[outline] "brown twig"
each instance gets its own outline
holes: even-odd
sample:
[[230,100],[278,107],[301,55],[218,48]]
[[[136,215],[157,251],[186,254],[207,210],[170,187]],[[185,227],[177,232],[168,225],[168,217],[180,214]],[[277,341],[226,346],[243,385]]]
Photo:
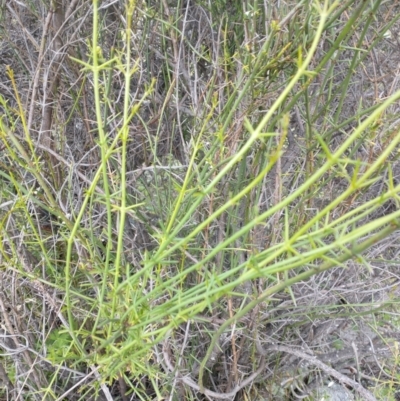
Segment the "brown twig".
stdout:
[[362,385],[346,376],[322,362],[314,356],[298,350],[282,345],[278,345],[268,344],[268,350],[266,350],[261,346],[260,342],[257,338],[256,341],[257,349],[260,354],[265,356],[271,353],[271,351],[288,353],[296,356],[300,358],[304,359],[309,362],[323,371],[327,374],[333,377],[343,384],[345,384],[351,387],[361,395],[365,401],[377,401],[373,394],[366,390]]
[[169,371],[173,372],[177,372],[179,377],[182,382],[195,390],[200,392],[208,397],[211,397],[217,399],[225,400],[229,399],[233,400],[238,392],[245,387],[255,380],[258,375],[263,372],[265,365],[265,358],[263,355],[260,360],[258,369],[239,384],[237,384],[233,390],[227,393],[219,393],[205,388],[201,388],[199,384],[193,380],[190,376],[181,374],[177,369],[172,363],[169,356],[169,347],[167,341],[169,340],[165,340],[163,348],[163,354],[166,365]]

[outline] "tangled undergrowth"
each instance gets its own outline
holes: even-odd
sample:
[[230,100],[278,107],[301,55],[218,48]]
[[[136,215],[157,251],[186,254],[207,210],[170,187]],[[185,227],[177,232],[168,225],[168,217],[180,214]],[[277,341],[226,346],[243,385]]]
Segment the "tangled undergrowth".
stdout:
[[6,400],[264,400],[326,399],[399,400],[399,230],[400,226],[398,46],[400,9],[397,2],[349,0],[333,1],[154,0],[43,2],[3,2],[0,19],[1,246],[0,251],[0,398]]

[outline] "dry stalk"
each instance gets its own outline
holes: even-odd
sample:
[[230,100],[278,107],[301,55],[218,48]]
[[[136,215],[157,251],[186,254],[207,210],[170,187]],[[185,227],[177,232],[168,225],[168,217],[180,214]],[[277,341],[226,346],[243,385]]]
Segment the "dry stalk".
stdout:
[[10,318],[2,296],[0,296],[0,314],[4,321],[5,327],[8,333],[7,337],[13,341],[15,348],[7,346],[4,344],[0,345],[14,355],[20,353],[21,353],[25,361],[26,365],[31,369],[27,372],[26,381],[31,373],[38,388],[44,388],[46,387],[43,382],[44,377],[40,378],[26,346],[21,347],[17,338],[24,337],[18,333],[14,330],[14,326]]
[[165,362],[167,367],[170,372],[175,372],[179,376],[181,381],[185,384],[197,391],[207,396],[215,399],[228,400],[233,400],[239,391],[251,383],[263,372],[265,365],[265,358],[263,355],[260,359],[259,366],[257,370],[239,384],[237,384],[233,390],[227,393],[219,393],[205,388],[201,388],[197,382],[193,380],[189,375],[185,375],[178,371],[177,367],[173,365],[169,355],[170,351],[167,338],[164,342],[163,349],[163,354]]
[[346,376],[322,362],[314,356],[305,353],[296,349],[291,348],[283,345],[274,345],[272,344],[268,345],[268,350],[265,350],[261,345],[259,339],[256,339],[257,348],[260,354],[265,356],[271,353],[271,351],[288,353],[303,359],[307,361],[320,369],[330,376],[333,377],[343,384],[345,384],[351,387],[361,395],[365,401],[377,401],[373,394],[366,390],[362,385]]

